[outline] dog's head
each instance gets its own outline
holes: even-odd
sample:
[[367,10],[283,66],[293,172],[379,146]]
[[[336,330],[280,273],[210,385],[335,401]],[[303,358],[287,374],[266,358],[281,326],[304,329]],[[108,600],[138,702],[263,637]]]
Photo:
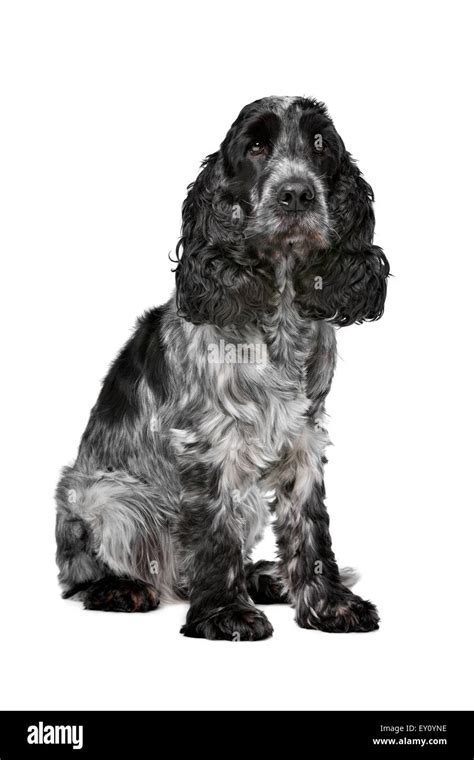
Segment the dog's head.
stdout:
[[218,152],[207,158],[183,205],[183,234],[178,246],[177,299],[180,314],[194,323],[237,324],[255,321],[270,308],[275,299],[274,267],[278,256],[288,260],[295,291],[295,305],[304,316],[344,324],[375,319],[382,316],[389,265],[380,248],[372,245],[374,228],[373,193],[347,151],[323,104],[304,98],[264,98],[245,107],[231,127]]

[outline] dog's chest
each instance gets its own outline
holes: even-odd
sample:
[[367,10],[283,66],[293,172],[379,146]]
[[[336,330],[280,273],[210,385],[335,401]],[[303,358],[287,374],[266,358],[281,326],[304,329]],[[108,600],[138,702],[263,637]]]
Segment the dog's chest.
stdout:
[[310,404],[304,391],[304,383],[279,372],[270,359],[267,364],[257,365],[227,364],[220,367],[216,379],[215,395],[211,402],[211,409],[203,416],[200,437],[205,437],[210,444],[209,455],[211,462],[222,467],[230,486],[237,487],[244,482],[253,482],[279,459],[283,451],[288,448],[301,432],[305,424],[305,415]]
[[260,327],[241,336],[223,339],[211,347],[214,352],[210,366],[210,407],[211,425],[204,422],[211,445],[210,453],[215,463],[222,467],[229,485],[237,487],[243,482],[253,482],[276,463],[298,437],[307,423],[307,414],[310,404],[306,391],[306,368],[309,355],[316,342],[317,326],[302,320],[283,302],[281,307]]

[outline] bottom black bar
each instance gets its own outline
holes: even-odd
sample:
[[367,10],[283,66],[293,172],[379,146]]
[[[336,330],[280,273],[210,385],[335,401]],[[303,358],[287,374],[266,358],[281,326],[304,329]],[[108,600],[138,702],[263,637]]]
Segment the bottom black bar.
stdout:
[[285,712],[198,712],[132,712],[46,711],[20,712],[0,712],[0,760],[19,760],[25,757],[78,757],[97,758],[129,755],[135,758],[157,756],[166,753],[201,752],[211,756],[241,753],[253,756],[258,751],[281,753],[286,746],[294,754],[309,752],[316,758],[351,757],[355,754],[360,757],[467,758],[474,759],[473,712],[404,711],[376,712]]

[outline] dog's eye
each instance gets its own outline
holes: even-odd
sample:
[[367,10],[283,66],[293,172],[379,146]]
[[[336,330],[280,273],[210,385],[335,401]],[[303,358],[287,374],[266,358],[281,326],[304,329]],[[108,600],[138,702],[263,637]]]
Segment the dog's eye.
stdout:
[[250,146],[248,152],[250,156],[254,157],[268,153],[267,152],[267,146],[263,142],[259,141],[253,141]]

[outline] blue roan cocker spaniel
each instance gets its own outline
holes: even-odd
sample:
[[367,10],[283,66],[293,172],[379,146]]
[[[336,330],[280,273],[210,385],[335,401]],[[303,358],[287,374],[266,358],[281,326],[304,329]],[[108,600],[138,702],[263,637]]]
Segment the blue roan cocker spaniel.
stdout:
[[[324,406],[336,363],[335,327],[379,318],[383,313],[389,265],[381,249],[373,244],[374,221],[372,191],[349,155],[323,104],[301,97],[268,97],[244,107],[218,150],[207,158],[184,203],[182,234],[177,250],[176,291],[168,303],[145,314],[110,369],[83,436],[75,464],[64,469],[57,491],[57,557],[64,596],[81,598],[87,610],[141,612],[156,609],[161,599],[187,599],[191,604],[182,631],[186,636],[234,640],[258,640],[272,635],[272,624],[255,604],[288,603],[295,607],[297,625],[329,632],[369,631],[379,627],[375,605],[352,594],[349,574],[339,570],[331,545],[323,479],[327,433],[324,427]],[[251,553],[273,512],[278,562],[251,562]]]

